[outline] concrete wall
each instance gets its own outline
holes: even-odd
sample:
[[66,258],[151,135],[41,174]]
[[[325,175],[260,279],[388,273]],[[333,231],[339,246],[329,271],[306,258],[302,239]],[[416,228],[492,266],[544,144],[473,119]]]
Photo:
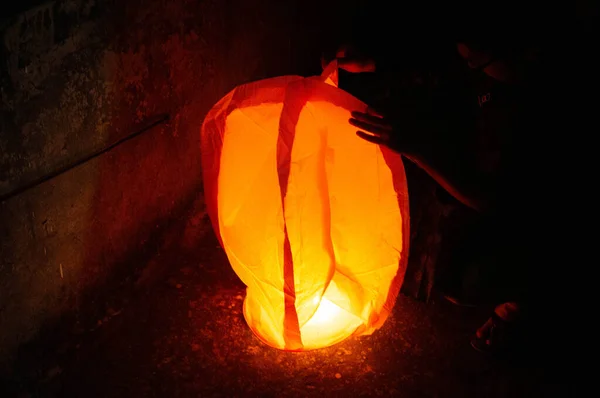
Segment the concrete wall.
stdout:
[[85,318],[85,312],[102,302],[107,293],[140,274],[141,253],[152,252],[169,222],[183,213],[201,197],[199,130],[204,115],[211,106],[238,83],[274,75],[318,72],[320,50],[339,28],[342,15],[336,1],[329,1],[327,9],[318,1],[237,0],[60,0],[34,3],[28,10],[11,15],[2,22],[0,52],[0,196],[5,195],[39,178],[83,158],[150,123],[162,115],[170,115],[169,121],[78,167],[0,203],[0,363],[8,364],[19,347],[68,314],[74,319]]

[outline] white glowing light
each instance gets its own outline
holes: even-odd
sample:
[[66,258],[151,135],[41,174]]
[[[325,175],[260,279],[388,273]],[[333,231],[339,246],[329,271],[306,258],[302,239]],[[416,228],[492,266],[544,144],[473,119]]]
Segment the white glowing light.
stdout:
[[[334,324],[331,326],[335,326],[335,321],[342,311],[341,308],[336,305],[327,299],[323,298],[317,310],[309,322],[314,325]],[[316,303],[318,303],[318,297]]]
[[[334,344],[350,336],[362,323],[362,320],[323,296],[318,295],[311,300],[314,305],[318,305],[317,309],[313,315],[307,323],[300,328],[305,349],[311,349]],[[328,291],[329,294],[339,294],[333,283]]]

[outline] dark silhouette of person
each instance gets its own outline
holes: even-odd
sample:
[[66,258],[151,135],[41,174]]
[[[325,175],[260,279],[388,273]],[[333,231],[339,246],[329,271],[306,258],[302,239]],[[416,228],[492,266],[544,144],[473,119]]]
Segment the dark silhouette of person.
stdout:
[[[569,322],[548,322],[560,314],[565,320],[573,302],[572,275],[550,265],[554,262],[565,261],[567,240],[559,238],[567,227],[561,214],[567,202],[565,190],[556,187],[560,184],[567,185],[571,170],[564,158],[560,160],[556,153],[569,152],[573,140],[555,140],[548,134],[551,130],[586,112],[572,112],[569,101],[580,102],[558,91],[569,86],[565,78],[572,69],[562,69],[564,58],[556,57],[561,41],[542,35],[540,29],[530,29],[536,34],[528,35],[505,18],[502,26],[512,28],[512,35],[465,35],[466,39],[455,44],[456,51],[463,60],[464,69],[456,68],[445,83],[430,85],[419,82],[425,94],[400,95],[362,113],[354,111],[349,122],[357,128],[357,134],[367,141],[393,149],[420,167],[458,201],[480,213],[483,220],[477,239],[469,242],[476,250],[488,252],[496,270],[493,287],[499,304],[490,318],[477,331],[472,343],[476,349],[487,352],[505,352],[519,343],[543,345],[551,341],[555,350],[564,344],[570,334]],[[365,56],[351,46],[345,46],[336,54],[340,68],[352,73],[376,73],[383,68],[389,73],[393,66],[382,64],[375,59]],[[498,25],[488,29],[502,32]],[[559,301],[555,299],[557,291],[562,291]],[[578,131],[572,130],[573,139]]]

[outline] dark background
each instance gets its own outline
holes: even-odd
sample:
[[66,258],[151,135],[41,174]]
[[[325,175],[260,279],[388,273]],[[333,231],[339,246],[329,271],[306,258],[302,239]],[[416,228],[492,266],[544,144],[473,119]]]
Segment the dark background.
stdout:
[[[534,367],[512,368],[483,362],[464,344],[481,318],[443,307],[408,300],[397,305],[394,316],[377,337],[356,340],[302,357],[279,353],[259,344],[244,326],[238,296],[244,292],[216,245],[204,210],[200,163],[199,132],[204,115],[216,101],[240,83],[286,74],[311,75],[321,73],[320,55],[334,52],[340,43],[349,42],[386,65],[389,73],[444,68],[456,40],[519,44],[525,38],[539,40],[553,57],[560,77],[593,74],[590,59],[596,9],[590,2],[554,6],[505,2],[439,5],[435,2],[199,0],[69,0],[43,1],[28,0],[0,6],[0,197],[0,386],[11,396],[276,396],[337,395],[474,396],[544,395],[554,389],[556,380]],[[435,247],[438,216],[448,211],[447,205],[434,199],[426,246]],[[75,168],[69,166],[158,121],[158,126]],[[359,97],[368,99],[368,81],[344,75],[342,84],[351,84]],[[422,188],[424,197],[430,197],[436,186],[430,182]],[[64,173],[35,186],[30,183],[69,169]],[[423,298],[421,285],[408,295]],[[422,274],[413,280],[429,284]]]

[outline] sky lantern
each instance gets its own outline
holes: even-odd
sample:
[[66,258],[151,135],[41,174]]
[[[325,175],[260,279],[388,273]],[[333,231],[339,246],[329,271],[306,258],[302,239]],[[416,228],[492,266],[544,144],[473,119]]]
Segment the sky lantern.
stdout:
[[209,112],[203,124],[201,134],[203,175],[207,208],[215,231],[233,269],[247,287],[244,305],[244,316],[251,330],[265,343],[276,348],[293,351],[311,350],[332,345],[352,336],[370,334],[383,325],[393,306],[404,277],[408,252],[409,221],[407,184],[401,157],[387,149],[362,140],[348,122],[351,110],[366,111],[366,104],[337,87],[337,66],[334,62],[325,69],[323,75],[313,77],[287,76],[272,78],[238,86],[221,99]]

